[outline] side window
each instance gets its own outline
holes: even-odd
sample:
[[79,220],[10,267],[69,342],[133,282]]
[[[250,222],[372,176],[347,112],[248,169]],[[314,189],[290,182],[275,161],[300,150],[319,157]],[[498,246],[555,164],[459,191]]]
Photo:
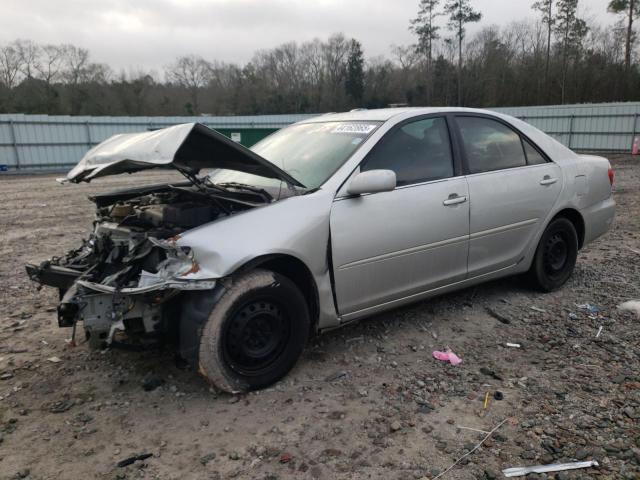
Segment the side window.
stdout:
[[520,135],[500,122],[486,118],[476,117],[457,117],[456,120],[460,130],[465,151],[471,173],[477,173],[510,168],[523,166],[527,164]]
[[523,138],[523,143],[527,159],[527,165],[535,165],[547,163],[547,161],[539,152],[539,151],[534,148],[533,145]]
[[447,124],[445,118],[439,117],[409,123],[387,135],[381,141],[366,158],[361,166],[361,171],[380,169],[393,170],[396,174],[398,186],[452,177],[454,173],[450,140]]

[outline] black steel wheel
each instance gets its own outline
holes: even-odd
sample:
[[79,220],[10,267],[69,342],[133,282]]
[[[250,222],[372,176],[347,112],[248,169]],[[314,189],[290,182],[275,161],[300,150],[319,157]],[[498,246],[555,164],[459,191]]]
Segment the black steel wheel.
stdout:
[[269,298],[263,298],[249,301],[234,312],[225,325],[224,341],[223,346],[225,359],[234,370],[242,374],[249,375],[255,374],[268,368],[282,353],[289,339],[291,329],[290,318],[285,309]]
[[306,300],[298,288],[287,277],[265,270],[255,270],[234,278],[231,285],[216,303],[203,328],[199,348],[199,369],[216,387],[229,392],[242,392],[266,387],[286,375],[295,364],[301,353],[308,337],[310,321]]
[[542,291],[549,292],[560,288],[570,278],[576,263],[578,248],[578,240],[575,228],[570,220],[562,217],[553,220],[544,231],[537,248],[535,256],[529,273],[529,277],[535,287]]

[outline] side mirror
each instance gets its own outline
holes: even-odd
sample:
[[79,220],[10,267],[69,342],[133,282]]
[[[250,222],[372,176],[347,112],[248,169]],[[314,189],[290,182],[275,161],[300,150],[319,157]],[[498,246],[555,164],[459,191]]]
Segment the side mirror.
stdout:
[[362,172],[356,175],[350,183],[347,190],[350,195],[357,195],[390,191],[394,190],[396,186],[396,176],[395,171],[378,169]]

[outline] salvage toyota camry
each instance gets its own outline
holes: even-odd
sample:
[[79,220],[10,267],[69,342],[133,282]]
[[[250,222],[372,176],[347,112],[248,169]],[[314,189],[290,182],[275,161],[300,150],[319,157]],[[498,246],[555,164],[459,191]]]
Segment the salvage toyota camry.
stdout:
[[601,157],[578,155],[528,124],[508,116],[481,110],[445,108],[411,108],[355,111],[321,116],[281,129],[248,150],[201,124],[184,124],[146,133],[116,135],[90,150],[64,180],[71,183],[86,182],[105,176],[156,168],[175,169],[186,177],[182,182],[147,186],[92,196],[97,212],[91,235],[75,250],[26,269],[33,280],[59,289],[58,325],[75,328],[80,321],[90,346],[101,348],[107,345],[158,337],[175,340],[179,353],[220,389],[236,392],[260,388],[276,382],[293,367],[310,334],[331,329],[384,310],[507,275],[526,274],[535,287],[547,292],[561,287],[571,275],[579,249],[607,231],[614,218],[613,173],[609,162]]

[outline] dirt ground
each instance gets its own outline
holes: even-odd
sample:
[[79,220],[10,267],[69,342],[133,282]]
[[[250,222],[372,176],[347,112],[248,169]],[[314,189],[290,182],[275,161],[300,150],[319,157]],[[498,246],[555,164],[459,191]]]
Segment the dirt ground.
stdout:
[[[56,185],[53,175],[0,177],[0,478],[63,479],[93,478],[222,479],[414,479],[435,477],[481,441],[491,429],[503,423],[487,441],[441,479],[502,479],[501,468],[596,458],[601,467],[531,478],[586,479],[593,478],[640,479],[640,322],[630,314],[617,311],[619,302],[640,298],[640,157],[615,156],[617,217],[614,229],[580,253],[574,276],[560,292],[544,295],[530,291],[521,280],[510,278],[399,309],[313,339],[295,369],[273,388],[237,397],[214,392],[195,372],[176,367],[171,350],[90,352],[85,343],[69,348],[70,330],[56,327],[56,293],[50,289],[37,290],[24,273],[25,262],[42,260],[76,246],[89,230],[94,210],[86,195],[137,183],[163,180],[166,174],[144,174],[96,181],[94,185]],[[456,367],[433,360],[432,351],[450,346],[464,361]],[[158,376],[164,383],[153,391],[143,390],[143,380]],[[152,455],[122,468],[116,463],[140,453]],[[520,343],[522,348],[505,347],[505,342]]]

